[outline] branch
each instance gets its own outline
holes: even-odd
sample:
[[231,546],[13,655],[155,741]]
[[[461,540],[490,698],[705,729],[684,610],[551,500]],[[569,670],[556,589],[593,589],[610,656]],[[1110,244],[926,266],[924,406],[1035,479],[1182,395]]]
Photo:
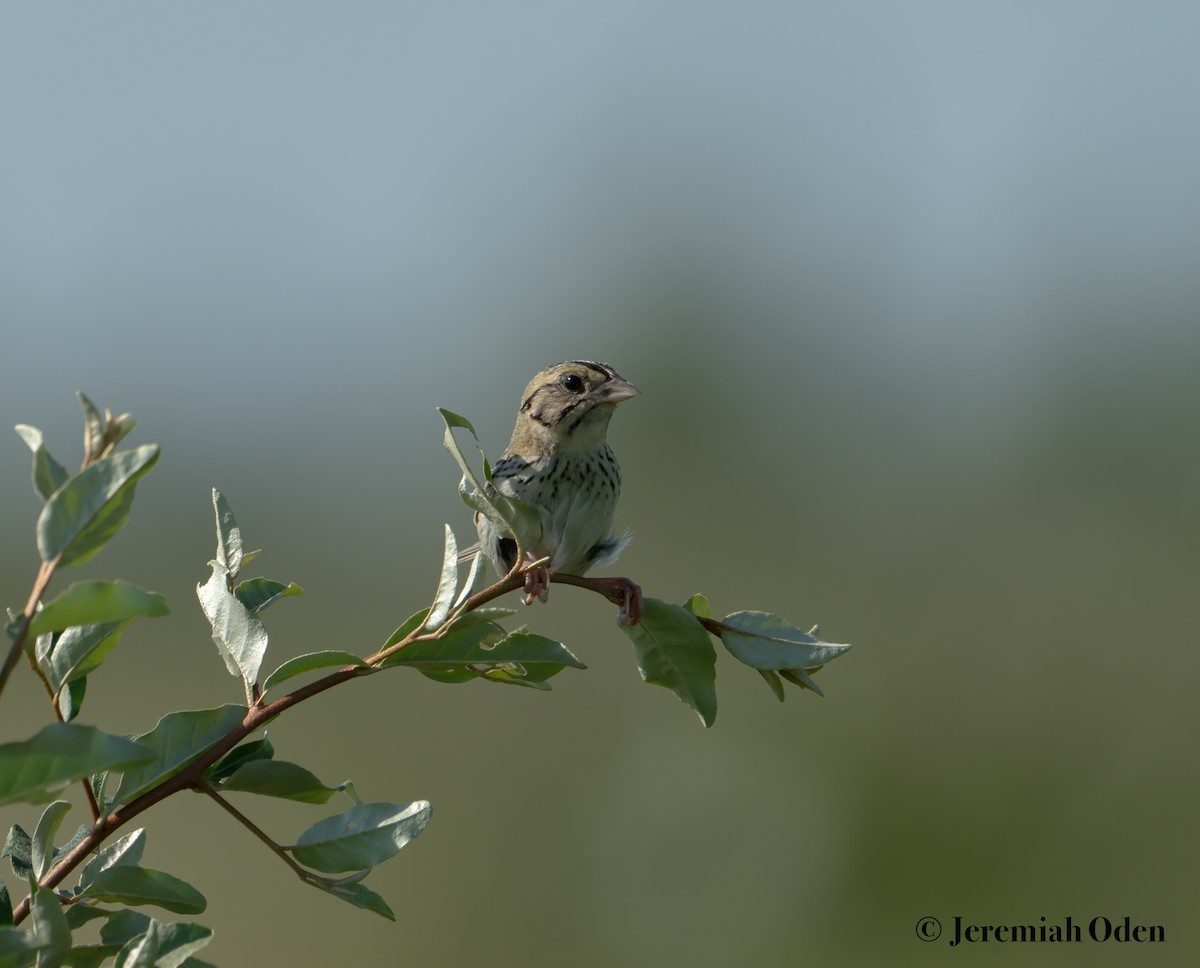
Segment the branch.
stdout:
[[57,558],[47,562],[42,562],[21,619],[16,629],[13,640],[0,673],[0,693],[2,693],[21,654],[24,649],[30,626],[37,611],[37,607],[46,590],[53,575],[57,562]]
[[[391,655],[415,642],[441,638],[452,624],[448,621],[436,630],[422,634],[418,628],[402,640],[367,657],[365,666],[347,666],[265,704],[260,695],[241,723],[185,768],[130,802],[101,817],[84,839],[58,861],[40,882],[42,888],[53,889],[110,836],[148,808],[184,789],[200,790],[211,795],[266,843],[274,844],[212,789],[203,773],[252,733],[265,726],[288,709],[344,682],[378,672],[380,664]],[[504,578],[468,598],[455,613],[455,618],[524,585],[523,569],[515,568]],[[550,579],[594,591],[614,602],[612,589],[601,582],[576,576],[554,575]],[[29,915],[31,900],[28,896],[13,910],[13,924],[19,924]],[[289,866],[296,867],[288,856]]]
[[223,797],[204,779],[197,783],[196,788],[207,795],[236,820],[245,827],[287,865],[302,881],[309,883],[312,879],[311,873],[299,864],[276,842]]

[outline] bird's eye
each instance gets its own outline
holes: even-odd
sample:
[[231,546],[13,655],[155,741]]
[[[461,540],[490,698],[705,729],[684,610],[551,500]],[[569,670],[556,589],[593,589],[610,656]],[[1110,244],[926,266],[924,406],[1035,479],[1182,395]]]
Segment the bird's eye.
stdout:
[[579,375],[572,373],[563,375],[560,379],[561,385],[569,391],[577,394],[583,392],[584,388],[584,384],[582,379]]

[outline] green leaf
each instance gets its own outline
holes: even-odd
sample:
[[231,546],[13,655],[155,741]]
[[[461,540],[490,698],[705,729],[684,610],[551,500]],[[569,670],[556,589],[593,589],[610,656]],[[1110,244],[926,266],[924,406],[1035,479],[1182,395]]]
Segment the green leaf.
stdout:
[[10,896],[7,887],[2,878],[0,878],[0,928],[13,925],[13,914]]
[[106,422],[90,399],[81,391],[76,391],[78,399],[83,410],[85,426],[85,454],[89,459],[99,457],[104,445],[104,437]]
[[816,683],[806,671],[802,669],[786,669],[779,671],[779,675],[800,686],[808,689],[823,697],[824,693]]
[[100,930],[100,938],[103,944],[118,948],[125,945],[129,940],[143,934],[149,927],[152,919],[147,915],[127,909],[123,909],[112,913]]
[[319,821],[303,833],[291,851],[298,862],[316,870],[326,873],[361,870],[375,866],[398,852],[426,826],[431,816],[431,805],[425,800],[406,804],[379,803],[356,806],[341,814]]
[[264,692],[281,683],[297,675],[320,668],[354,666],[365,667],[366,663],[360,657],[348,652],[333,650],[329,650],[297,656],[286,661],[270,674],[264,682],[262,688]]
[[44,562],[58,558],[61,565],[79,564],[94,555],[128,520],[137,482],[154,466],[160,454],[157,445],[144,445],[132,450],[115,453],[88,466],[67,480],[47,501],[38,519],[37,534],[39,552]]
[[700,593],[696,593],[684,604],[684,608],[690,613],[699,617],[712,619],[713,615],[709,603],[706,597]]
[[547,637],[531,633],[523,628],[507,634],[495,622],[485,621],[456,625],[441,638],[414,642],[385,661],[386,666],[405,665],[414,667],[437,681],[455,683],[481,676],[490,681],[547,688],[544,681],[566,667],[587,668],[563,644]]
[[36,492],[44,499],[48,499],[70,476],[68,471],[51,456],[44,446],[43,434],[39,429],[23,424],[18,424],[15,428],[18,434],[22,437],[33,452],[33,484]]
[[516,614],[518,610],[514,608],[504,607],[480,607],[464,614],[453,620],[450,627],[455,630],[460,630],[473,625],[498,621]]
[[20,880],[27,880],[33,875],[32,858],[32,837],[18,824],[14,824],[10,829],[0,856],[8,856],[14,873]]
[[309,883],[357,907],[371,911],[391,921],[395,921],[394,913],[381,896],[354,879],[364,876],[369,872],[363,871],[343,880],[333,881],[321,879]]
[[777,615],[759,611],[739,611],[726,616],[722,621],[721,640],[732,655],[744,663],[758,669],[814,669],[840,656],[849,649],[850,645],[825,643],[795,627]]
[[436,594],[425,624],[429,630],[436,630],[445,620],[453,603],[457,589],[458,563],[458,551],[457,542],[450,526],[445,524],[444,558]]
[[226,705],[213,709],[175,712],[165,715],[152,730],[135,738],[140,746],[149,750],[152,755],[149,762],[125,771],[113,803],[126,804],[183,769],[241,724],[247,713],[247,707],[239,705]]
[[7,926],[0,927],[0,966],[7,968],[11,966],[25,966],[34,964],[34,955],[40,948],[39,940],[32,932]]
[[74,626],[65,629],[53,642],[49,655],[38,655],[38,665],[56,693],[69,682],[82,678],[100,666],[106,656],[118,643],[123,630],[131,620]]
[[381,651],[401,641],[422,626],[428,614],[429,609],[422,609],[409,617],[393,632],[381,647]]
[[[485,515],[499,530],[515,535],[521,548],[535,547],[541,535],[540,516],[535,508],[523,501],[499,493],[490,484],[490,469],[473,426],[466,418],[440,407],[438,411],[446,424],[444,444],[464,474],[459,486],[459,495],[468,506]],[[455,428],[462,428],[470,433],[483,459],[485,483],[481,483],[467,461],[458,445],[453,432]]]
[[242,678],[248,686],[255,683],[268,645],[268,635],[261,621],[229,590],[227,574],[218,563],[213,562],[211,576],[206,583],[197,585],[197,594],[202,608],[212,627],[213,641],[218,647],[231,674]]
[[785,701],[785,693],[783,684],[778,673],[773,670],[756,669],[780,702]]
[[53,891],[41,887],[31,879],[30,884],[31,915],[33,923],[33,933],[38,943],[38,968],[56,968],[64,962],[65,957],[71,946],[71,932],[59,900]]
[[77,888],[84,889],[103,871],[118,866],[137,866],[141,860],[145,845],[145,836],[144,827],[121,837],[97,851],[82,866]]
[[78,929],[95,920],[107,920],[115,913],[94,905],[82,903],[78,903],[68,906],[65,911],[69,925],[73,931]]
[[232,578],[236,578],[242,566],[243,560],[243,548],[241,532],[228,502],[217,489],[213,487],[212,494],[216,523],[217,538],[216,563]]
[[71,806],[69,802],[60,800],[52,803],[45,809],[35,829],[31,845],[31,858],[34,878],[40,881],[50,869],[54,855],[53,839]]
[[191,956],[209,944],[212,939],[213,933],[211,929],[195,923],[166,923],[156,922],[158,937],[157,942],[158,953],[154,963],[154,968],[178,968],[187,964]]
[[[456,609],[464,603],[475,591],[477,582],[481,567],[486,557],[477,544],[476,549],[471,556],[467,575],[453,603],[452,608]],[[469,549],[462,554],[471,553]]]
[[198,914],[206,909],[206,901],[202,894],[182,880],[164,872],[135,866],[121,865],[102,870],[82,894],[98,901],[138,906],[155,905],[177,914]]
[[631,639],[640,673],[646,682],[667,687],[682,701],[696,711],[707,728],[714,722],[717,708],[715,686],[715,652],[709,635],[686,608],[647,597],[641,621],[636,625],[619,627]]
[[130,939],[118,954],[113,968],[155,968],[159,952],[159,921],[151,920],[145,932],[137,937]]
[[144,616],[158,616],[170,614],[164,596],[143,590],[123,580],[91,580],[73,583],[46,605],[34,618],[30,627],[31,634],[37,635],[70,627],[117,622]]
[[82,676],[73,679],[57,693],[56,704],[60,715],[63,722],[69,722],[76,718],[81,708],[86,691],[87,681],[86,676]]
[[260,613],[280,598],[300,595],[304,593],[302,588],[293,582],[285,584],[277,581],[259,577],[241,582],[234,589],[235,596],[252,612],[256,614]]
[[[107,961],[113,957],[114,951],[109,947],[98,944],[74,944],[63,963],[70,968],[100,968]],[[69,918],[70,909],[67,912]]]
[[43,802],[52,799],[55,792],[71,782],[104,770],[129,768],[154,758],[154,751],[139,743],[120,737],[106,734],[92,727],[75,724],[57,723],[45,727],[29,740],[0,745],[0,804],[16,802]]
[[211,781],[219,781],[229,776],[247,762],[257,760],[274,758],[275,749],[267,737],[262,739],[243,743],[227,753],[205,772],[205,777]]
[[316,776],[306,769],[291,762],[262,759],[246,762],[222,783],[220,789],[224,791],[239,791],[310,803],[326,803],[338,788],[325,785]]

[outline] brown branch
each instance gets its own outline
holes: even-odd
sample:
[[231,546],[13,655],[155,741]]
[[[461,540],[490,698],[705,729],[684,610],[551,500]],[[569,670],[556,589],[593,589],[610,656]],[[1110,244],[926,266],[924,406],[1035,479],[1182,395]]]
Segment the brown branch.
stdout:
[[0,671],[0,693],[2,693],[17,662],[24,649],[30,626],[36,614],[38,605],[46,590],[53,575],[58,559],[56,558],[48,562],[42,562],[21,619],[17,626],[11,646]]
[[206,794],[265,845],[304,881],[309,883],[312,878],[311,873],[295,861],[286,850],[218,793],[207,780],[201,780],[197,785],[197,789]]
[[[258,830],[213,791],[204,777],[204,772],[252,733],[264,727],[286,710],[341,683],[379,672],[382,661],[414,642],[440,638],[450,626],[449,620],[436,630],[422,634],[419,627],[400,641],[365,658],[365,666],[347,666],[272,701],[264,703],[261,694],[241,723],[209,748],[187,767],[128,803],[99,818],[86,837],[52,867],[40,881],[40,886],[49,889],[58,885],[114,832],[157,803],[185,789],[197,789],[213,796],[253,832]],[[521,568],[515,568],[503,579],[471,596],[453,614],[456,618],[522,586],[524,579]],[[595,591],[614,602],[612,589],[600,582],[576,576],[552,575],[551,580]],[[31,900],[28,896],[13,910],[13,924],[20,924],[30,913]],[[274,844],[259,830],[260,838]]]

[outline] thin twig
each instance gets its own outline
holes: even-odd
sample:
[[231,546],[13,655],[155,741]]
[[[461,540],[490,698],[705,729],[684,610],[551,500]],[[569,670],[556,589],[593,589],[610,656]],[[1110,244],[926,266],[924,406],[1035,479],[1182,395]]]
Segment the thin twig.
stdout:
[[58,559],[42,563],[40,567],[21,619],[17,626],[13,640],[3,666],[0,670],[0,693],[2,693],[21,654],[24,649],[30,626],[37,612],[37,607],[46,590],[53,575]]
[[296,862],[281,846],[217,792],[210,783],[202,779],[196,784],[196,788],[207,795],[263,843],[304,881],[310,881],[312,874]]

